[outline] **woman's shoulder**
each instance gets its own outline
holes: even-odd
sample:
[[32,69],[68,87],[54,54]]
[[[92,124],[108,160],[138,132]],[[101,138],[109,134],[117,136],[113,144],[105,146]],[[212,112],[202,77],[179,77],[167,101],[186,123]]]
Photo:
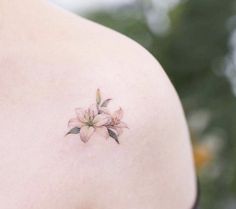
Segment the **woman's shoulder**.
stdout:
[[[194,200],[194,172],[191,151],[186,123],[182,108],[175,90],[159,63],[149,52],[132,40],[110,29],[66,12],[55,9],[49,12],[50,21],[46,23],[40,21],[36,31],[27,30],[24,42],[18,43],[9,49],[9,59],[1,63],[2,69],[8,72],[2,84],[6,94],[10,92],[6,100],[11,97],[14,103],[10,100],[2,105],[8,117],[4,118],[4,132],[1,136],[8,139],[2,147],[8,147],[16,163],[18,159],[15,153],[15,149],[8,146],[8,141],[13,141],[21,147],[17,150],[18,155],[22,156],[20,171],[27,166],[36,171],[41,170],[41,184],[46,185],[49,180],[54,182],[53,187],[58,188],[59,180],[68,186],[66,191],[73,191],[74,198],[79,196],[82,200],[78,203],[81,207],[84,202],[90,202],[95,207],[99,205],[104,208],[187,208]],[[109,99],[109,106],[112,117],[106,119],[91,108],[92,104],[97,103],[95,96],[97,89],[100,89],[101,99]],[[120,144],[115,143],[114,135],[109,133],[109,139],[94,134],[85,144],[82,140],[97,128],[108,128],[115,132]],[[73,121],[88,128],[89,132],[83,130],[82,135],[74,134],[64,135],[67,131],[67,122],[76,117]],[[122,121],[130,128],[124,128],[123,133],[119,133],[121,115]],[[14,71],[14,86],[8,78],[12,76]],[[16,129],[9,134],[7,130],[12,130],[13,125]],[[47,179],[45,174],[50,174],[52,179]],[[62,192],[61,185],[58,191]],[[12,53],[14,48],[17,53]],[[76,108],[83,108],[85,111]]]
[[[116,187],[123,193],[131,196],[134,205],[145,204],[149,202],[161,208],[186,208],[194,202],[195,191],[195,180],[189,136],[185,119],[181,104],[174,88],[160,64],[147,50],[131,39],[115,31],[83,18],[70,15],[71,23],[66,28],[65,35],[62,42],[65,50],[63,54],[65,59],[60,60],[62,66],[66,66],[65,77],[67,89],[71,96],[70,103],[68,110],[79,106],[88,107],[94,100],[94,94],[99,87],[103,98],[112,98],[111,109],[122,108],[124,122],[130,127],[119,137],[120,143],[118,147],[113,140],[104,140],[93,138],[85,145],[89,156],[97,155],[88,163],[96,165],[96,171],[88,176],[99,176],[101,189],[105,185],[111,189]],[[125,202],[130,203],[128,196],[124,197],[121,193],[115,193],[109,198],[115,202],[119,199],[121,204]],[[70,135],[68,140],[75,140],[79,138],[75,135]],[[96,178],[92,180],[91,186],[97,184]],[[99,197],[105,200],[105,191]],[[105,172],[104,164],[110,172]],[[140,208],[147,208],[150,206],[144,205]],[[82,163],[87,167],[86,160]],[[135,194],[131,195],[132,191],[136,191]],[[85,152],[81,151],[79,156]]]
[[[74,39],[73,50],[77,57],[71,71],[74,88],[79,90],[78,96],[75,100],[82,101],[83,105],[90,105],[97,88],[99,88],[104,97],[113,99],[111,105],[113,109],[121,107],[123,111],[123,118],[129,128],[120,137],[120,145],[116,146],[111,139],[112,147],[107,146],[107,140],[96,142],[96,137],[86,144],[86,151],[90,145],[89,156],[93,150],[97,157],[93,160],[98,172],[93,174],[99,176],[103,183],[99,183],[101,191],[104,185],[111,189],[116,187],[123,193],[113,193],[109,198],[118,204],[126,203],[126,207],[145,208],[159,206],[163,208],[186,208],[194,202],[195,191],[195,180],[189,136],[185,119],[181,104],[174,88],[160,64],[147,50],[131,39],[119,33],[91,21],[80,18],[78,22],[78,28],[74,30],[78,35],[78,39]],[[104,173],[104,164],[110,171]],[[106,200],[105,196],[100,193],[100,198]],[[76,136],[69,137],[72,141]],[[92,184],[96,185],[96,179]],[[132,198],[132,206],[129,198]],[[132,191],[136,193],[131,195]]]

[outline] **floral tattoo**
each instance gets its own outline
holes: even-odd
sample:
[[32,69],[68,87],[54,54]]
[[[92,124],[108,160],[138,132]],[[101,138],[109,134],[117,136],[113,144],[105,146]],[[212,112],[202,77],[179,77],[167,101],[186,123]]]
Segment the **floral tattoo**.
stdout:
[[81,140],[85,143],[89,141],[89,140],[95,132],[107,139],[110,137],[112,138],[119,144],[118,137],[122,134],[124,129],[128,128],[127,124],[122,121],[123,116],[123,112],[122,107],[112,113],[108,110],[107,106],[111,100],[110,98],[102,100],[100,91],[101,90],[97,89],[96,96],[96,103],[92,104],[89,108],[85,109],[81,108],[75,108],[76,117],[69,120],[68,124],[69,132],[65,135],[74,134],[79,134]]

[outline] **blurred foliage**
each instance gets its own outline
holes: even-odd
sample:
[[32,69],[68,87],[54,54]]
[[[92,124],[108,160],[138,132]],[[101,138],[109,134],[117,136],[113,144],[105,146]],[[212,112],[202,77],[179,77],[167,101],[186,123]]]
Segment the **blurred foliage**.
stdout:
[[[229,52],[229,40],[232,30],[228,27],[228,21],[235,13],[235,0],[187,0],[179,4],[169,12],[171,27],[167,33],[160,35],[153,33],[147,22],[147,15],[148,9],[152,6],[150,1],[139,1],[124,7],[98,11],[88,14],[88,17],[93,20],[123,33],[137,41],[145,47],[160,61],[176,88],[180,96],[188,118],[198,112],[203,110],[209,115],[209,119],[205,127],[201,130],[196,129],[190,125],[195,147],[196,162],[199,169],[202,196],[201,197],[201,209],[207,209],[236,208],[236,143],[236,128],[234,127],[236,123],[236,99],[233,95],[230,87],[230,83],[224,75],[224,65],[225,57]],[[210,147],[206,144],[218,144],[217,151]],[[232,208],[232,200],[234,200],[234,205]],[[201,123],[201,115],[198,123]]]

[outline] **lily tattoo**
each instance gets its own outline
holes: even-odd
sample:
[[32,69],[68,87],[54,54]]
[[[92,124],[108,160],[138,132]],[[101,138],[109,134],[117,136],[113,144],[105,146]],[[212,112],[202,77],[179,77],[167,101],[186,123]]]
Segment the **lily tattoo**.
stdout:
[[69,132],[65,135],[74,134],[79,134],[81,140],[85,143],[89,141],[92,136],[95,132],[99,134],[106,139],[110,137],[112,138],[119,144],[118,137],[122,134],[124,129],[128,127],[126,123],[122,121],[124,113],[121,107],[119,109],[112,113],[108,110],[108,105],[112,99],[109,98],[102,101],[100,89],[97,89],[96,96],[96,103],[92,104],[89,108],[85,109],[81,108],[75,108],[76,117],[70,119],[68,123]]

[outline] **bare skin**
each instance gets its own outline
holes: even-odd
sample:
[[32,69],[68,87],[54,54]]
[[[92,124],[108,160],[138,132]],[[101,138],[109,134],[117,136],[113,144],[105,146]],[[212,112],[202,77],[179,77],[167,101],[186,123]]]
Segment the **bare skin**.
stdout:
[[[135,42],[109,29],[69,13],[40,0],[0,0],[0,106],[0,208],[9,209],[142,209],[190,209],[194,201],[196,193],[195,177],[188,131],[180,102],[174,89],[158,62],[145,50]],[[63,137],[67,130],[67,121],[74,116],[75,107],[86,107],[93,102],[97,88],[101,89],[105,97],[111,97],[115,100],[111,105],[123,107],[125,113],[124,118],[129,127],[120,138],[120,145],[116,144],[114,140],[106,140],[95,134],[88,143],[83,143],[76,134]]]

